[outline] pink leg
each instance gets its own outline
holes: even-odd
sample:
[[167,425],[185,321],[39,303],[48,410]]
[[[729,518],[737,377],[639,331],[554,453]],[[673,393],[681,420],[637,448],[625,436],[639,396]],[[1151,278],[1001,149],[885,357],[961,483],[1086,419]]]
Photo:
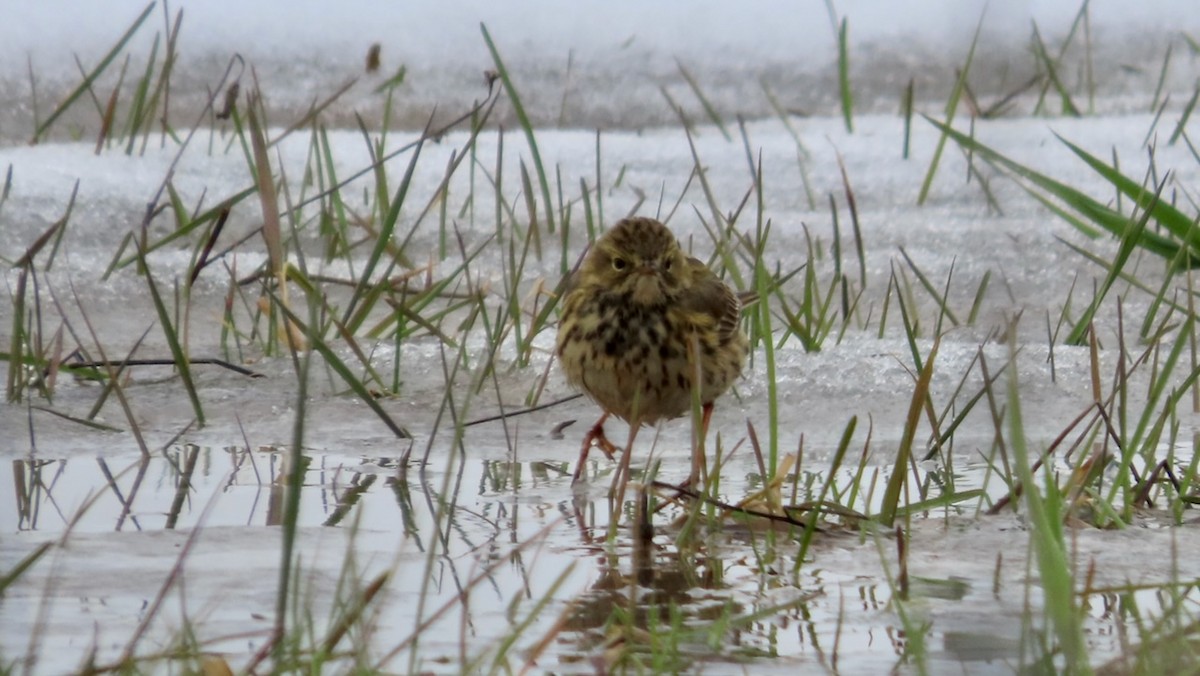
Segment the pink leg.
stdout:
[[573,478],[572,485],[579,482],[584,471],[586,460],[593,443],[611,460],[619,449],[608,440],[605,434],[603,426],[610,414],[605,412],[590,430],[584,435],[576,468]]

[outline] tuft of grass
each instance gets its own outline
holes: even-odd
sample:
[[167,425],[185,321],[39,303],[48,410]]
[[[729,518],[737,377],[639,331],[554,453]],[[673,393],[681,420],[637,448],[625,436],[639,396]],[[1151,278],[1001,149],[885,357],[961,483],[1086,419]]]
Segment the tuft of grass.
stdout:
[[[549,233],[555,233],[554,211],[547,177],[536,140],[532,124],[526,112],[513,82],[485,25],[481,23],[480,28],[497,70],[498,77],[502,83],[516,114],[528,144],[541,193],[544,209],[543,213],[546,221],[546,228]],[[536,219],[531,218],[531,227],[536,227]]]
[[901,503],[901,494],[908,472],[908,466],[914,457],[913,444],[920,419],[921,411],[925,404],[928,395],[940,340],[935,339],[929,353],[922,364],[919,359],[915,364],[919,373],[910,401],[910,405],[903,432],[883,498],[882,508],[877,518],[883,526],[892,527],[900,511]]
[[[1061,101],[1061,113],[1073,117],[1080,117],[1081,113],[1073,101],[1070,94],[1058,76],[1058,62],[1049,55],[1039,30],[1035,22],[1033,29],[1032,38],[1035,56],[1039,64],[1045,72],[1047,84],[1053,86]],[[1035,114],[1041,103],[1041,99],[1035,108]],[[1045,93],[1043,88],[1043,98]]]
[[90,92],[95,81],[102,75],[125,48],[134,35],[147,20],[155,6],[156,2],[150,2],[119,38],[91,71],[87,72],[84,79],[75,89],[71,90],[63,101],[59,103],[47,118],[37,125],[30,140],[30,144],[37,144],[43,139],[54,124],[72,105],[86,93]]
[[983,15],[981,15],[973,36],[964,65],[959,73],[946,105],[944,113],[945,121],[943,125],[938,126],[943,129],[943,133],[939,138],[918,195],[917,206],[923,205],[927,199],[948,135],[945,130],[949,129],[955,117],[960,100],[965,89],[968,76],[983,25]]
[[[1060,141],[1121,194],[1144,211],[1144,219],[1128,216],[1092,198],[1079,190],[1012,160],[991,148],[939,122],[926,118],[946,135],[1000,169],[1028,182],[1020,185],[1085,235],[1094,238],[1106,231],[1121,238],[1129,238],[1138,247],[1183,267],[1193,267],[1200,256],[1200,235],[1193,226],[1194,219],[1167,201],[1158,199],[1159,192],[1167,185],[1167,176],[1152,188],[1121,173],[1115,168],[1061,137]],[[1159,227],[1145,227],[1151,222]]]
[[[36,260],[48,245],[42,271],[49,272],[52,267],[75,205],[79,184],[77,180],[64,214],[39,236],[14,263],[13,268],[19,270],[16,287],[12,294],[12,321],[8,354],[0,354],[0,361],[8,361],[5,393],[6,401],[13,402],[20,400],[29,387],[37,387],[43,397],[50,398],[53,392],[53,377],[61,357],[61,340],[51,340],[44,326],[40,298]],[[41,369],[46,369],[45,378],[41,373]]]

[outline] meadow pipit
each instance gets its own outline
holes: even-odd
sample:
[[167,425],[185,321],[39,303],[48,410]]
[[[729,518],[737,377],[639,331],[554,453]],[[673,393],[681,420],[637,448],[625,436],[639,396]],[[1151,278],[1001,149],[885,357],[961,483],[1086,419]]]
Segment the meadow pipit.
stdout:
[[[604,437],[603,424],[610,414],[629,422],[633,428],[684,415],[692,408],[694,389],[703,410],[702,433],[706,431],[714,400],[727,390],[741,372],[748,354],[748,341],[740,327],[741,299],[702,262],[685,254],[674,236],[664,224],[649,218],[625,218],[596,241],[580,267],[564,300],[556,349],[569,383],[587,393],[605,412],[585,437],[574,479],[578,481],[589,449],[594,442],[611,457],[615,447]],[[694,459],[692,480],[697,479]]]

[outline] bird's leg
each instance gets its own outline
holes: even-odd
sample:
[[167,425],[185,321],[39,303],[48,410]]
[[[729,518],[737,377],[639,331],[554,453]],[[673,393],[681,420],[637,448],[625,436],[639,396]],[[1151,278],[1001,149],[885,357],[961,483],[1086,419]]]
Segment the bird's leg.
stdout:
[[623,450],[607,439],[603,426],[609,414],[605,413],[601,418],[593,427],[585,437],[585,441],[588,445],[593,444],[603,452],[609,460],[615,460],[615,454]]
[[584,471],[586,460],[593,443],[611,460],[619,449],[608,440],[605,434],[603,425],[609,416],[609,412],[605,412],[589,431],[584,435],[577,465],[573,478],[572,484],[578,483]]

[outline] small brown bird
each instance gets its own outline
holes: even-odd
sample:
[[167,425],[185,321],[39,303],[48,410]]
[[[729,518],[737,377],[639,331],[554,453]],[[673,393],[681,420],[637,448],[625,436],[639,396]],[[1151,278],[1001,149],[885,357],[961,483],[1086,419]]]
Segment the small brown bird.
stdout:
[[557,352],[569,383],[587,393],[605,412],[585,437],[574,479],[578,482],[591,444],[595,443],[611,457],[615,448],[604,436],[603,423],[613,414],[636,427],[684,415],[691,410],[695,386],[703,409],[702,432],[706,432],[714,400],[727,390],[742,371],[748,355],[748,341],[739,324],[743,301],[702,262],[686,255],[667,226],[650,218],[625,218],[597,240],[583,262],[565,298],[557,340]]

